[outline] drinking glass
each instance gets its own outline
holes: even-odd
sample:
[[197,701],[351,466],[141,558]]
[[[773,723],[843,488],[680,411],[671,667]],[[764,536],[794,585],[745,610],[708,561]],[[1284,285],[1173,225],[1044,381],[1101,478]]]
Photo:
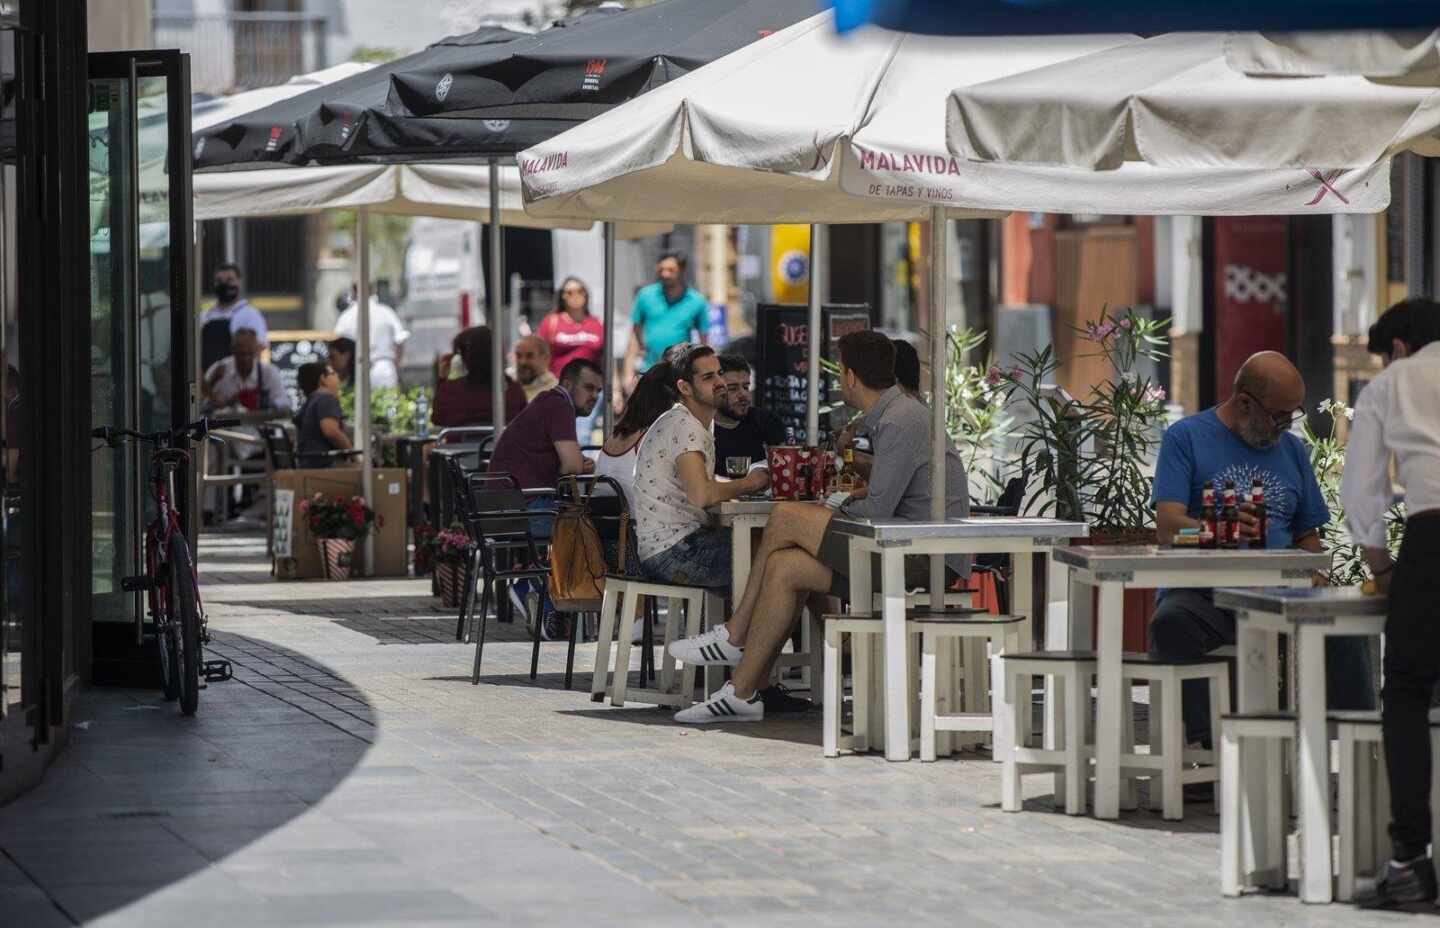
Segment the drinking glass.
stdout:
[[748,473],[751,461],[749,457],[741,456],[732,456],[725,459],[726,474],[733,479],[740,479],[745,477]]

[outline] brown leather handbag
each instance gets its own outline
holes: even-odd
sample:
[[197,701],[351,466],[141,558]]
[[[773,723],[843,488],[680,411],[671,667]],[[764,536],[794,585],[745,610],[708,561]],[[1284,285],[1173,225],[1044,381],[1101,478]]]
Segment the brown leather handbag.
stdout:
[[[583,486],[574,476],[562,479],[562,486],[568,480],[570,487],[569,497],[558,504],[550,545],[549,595],[557,610],[567,612],[592,612],[600,609],[605,586],[607,565],[603,543],[591,515],[590,500],[595,485]],[[628,513],[621,515],[619,530],[621,551],[626,550],[628,543]]]

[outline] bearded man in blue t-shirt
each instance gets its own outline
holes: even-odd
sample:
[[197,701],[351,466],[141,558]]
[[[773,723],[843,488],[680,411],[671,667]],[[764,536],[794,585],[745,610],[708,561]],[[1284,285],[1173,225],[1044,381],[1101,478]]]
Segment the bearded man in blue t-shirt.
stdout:
[[[1305,383],[1297,368],[1279,352],[1261,352],[1248,359],[1237,374],[1232,395],[1225,403],[1177,422],[1165,433],[1156,467],[1154,498],[1158,536],[1167,544],[1180,529],[1198,526],[1204,483],[1212,482],[1218,499],[1227,481],[1234,483],[1238,498],[1246,498],[1256,478],[1263,482],[1268,526],[1266,547],[1323,551],[1320,534],[1330,515],[1303,444],[1289,429],[1304,415]],[[1164,592],[1150,626],[1150,653],[1169,659],[1193,659],[1236,641],[1235,614],[1215,607],[1211,590],[1176,589]],[[1331,638],[1327,643],[1328,703],[1335,709],[1373,709],[1375,702],[1364,638]],[[1205,681],[1187,681],[1183,688],[1183,711],[1188,742],[1211,743],[1208,691]],[[1241,520],[1252,527],[1257,520],[1247,501],[1241,509]]]

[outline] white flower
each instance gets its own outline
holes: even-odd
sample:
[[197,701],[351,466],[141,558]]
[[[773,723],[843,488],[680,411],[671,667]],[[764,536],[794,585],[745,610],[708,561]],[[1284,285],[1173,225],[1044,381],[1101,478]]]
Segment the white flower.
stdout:
[[1346,407],[1344,411],[1346,417],[1348,421],[1353,421],[1355,414],[1355,409]]

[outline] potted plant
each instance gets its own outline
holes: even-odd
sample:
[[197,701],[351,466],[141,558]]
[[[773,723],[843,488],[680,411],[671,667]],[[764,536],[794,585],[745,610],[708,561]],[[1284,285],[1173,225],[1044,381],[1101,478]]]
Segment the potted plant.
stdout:
[[1164,357],[1166,320],[1151,320],[1130,308],[1113,314],[1106,308],[1080,331],[1112,365],[1115,375],[1093,386],[1088,397],[1077,400],[1051,384],[1059,362],[1049,346],[1031,355],[1020,355],[1018,368],[1005,373],[992,369],[991,378],[1010,384],[1010,398],[1019,400],[1031,413],[1020,433],[1019,468],[1033,480],[1025,505],[1025,512],[1085,522],[1090,526],[1092,543],[1153,543],[1155,539],[1151,479],[1144,467],[1156,454],[1165,417],[1164,390],[1134,370],[1139,359],[1159,360]]
[[449,529],[436,532],[428,536],[425,543],[429,550],[430,561],[434,566],[436,585],[443,607],[454,608],[459,607],[464,585],[465,562],[470,555],[471,543],[467,534],[456,524]]
[[328,498],[318,491],[313,497],[301,501],[299,509],[317,543],[326,579],[345,580],[349,578],[352,566],[355,543],[373,531],[377,524],[376,512],[359,496],[346,497],[339,495]]

